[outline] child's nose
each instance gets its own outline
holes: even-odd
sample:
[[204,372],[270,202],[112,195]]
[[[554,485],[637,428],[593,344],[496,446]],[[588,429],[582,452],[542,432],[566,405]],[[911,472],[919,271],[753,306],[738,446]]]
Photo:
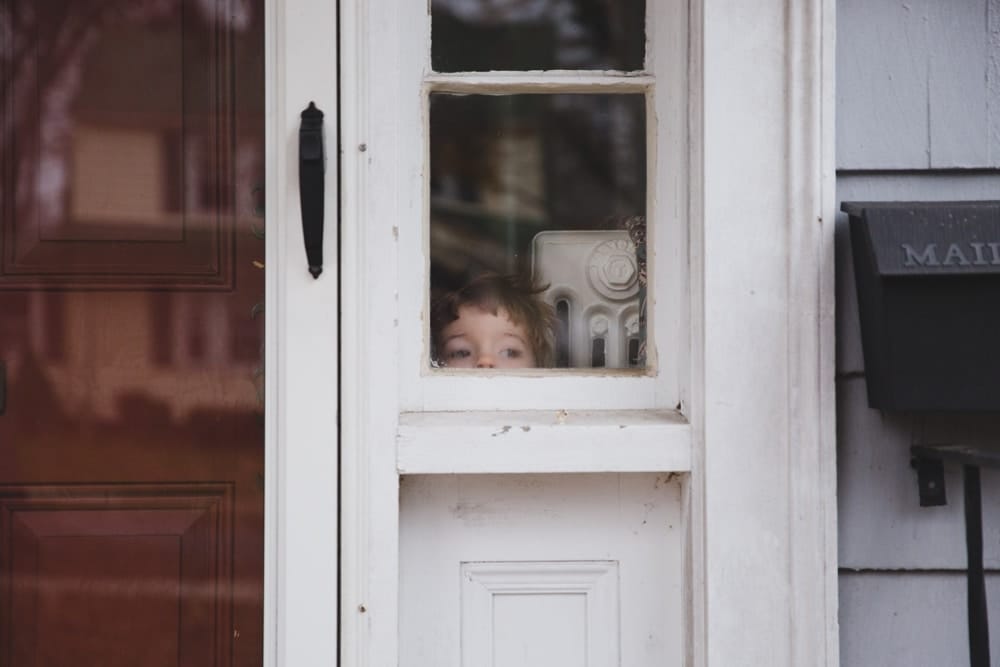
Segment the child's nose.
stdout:
[[495,368],[495,361],[492,355],[488,354],[481,354],[477,360],[476,368]]

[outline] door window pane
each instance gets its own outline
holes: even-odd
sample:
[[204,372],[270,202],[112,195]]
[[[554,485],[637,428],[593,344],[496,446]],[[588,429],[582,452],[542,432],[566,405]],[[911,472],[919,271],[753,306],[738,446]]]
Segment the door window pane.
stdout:
[[432,67],[439,72],[506,70],[599,69],[631,71],[643,69],[645,50],[645,0],[432,0]]
[[[463,95],[432,92],[430,99],[431,202],[430,221],[432,327],[432,361],[446,367],[464,366],[446,346],[445,327],[457,318],[463,305],[488,303],[489,310],[526,308],[519,317],[530,330],[541,316],[549,343],[531,350],[534,366],[644,368],[646,145],[645,95],[637,94]],[[511,276],[510,285],[482,283],[483,276]],[[535,311],[533,289],[545,306],[544,312]]]

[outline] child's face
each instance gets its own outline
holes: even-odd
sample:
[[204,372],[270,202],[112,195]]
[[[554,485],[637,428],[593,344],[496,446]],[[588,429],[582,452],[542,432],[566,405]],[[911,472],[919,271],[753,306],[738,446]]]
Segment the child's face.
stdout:
[[536,367],[536,361],[524,327],[513,322],[504,309],[499,309],[496,315],[475,306],[461,306],[458,310],[458,318],[443,328],[441,338],[442,344],[441,363],[448,368],[488,368],[511,369]]

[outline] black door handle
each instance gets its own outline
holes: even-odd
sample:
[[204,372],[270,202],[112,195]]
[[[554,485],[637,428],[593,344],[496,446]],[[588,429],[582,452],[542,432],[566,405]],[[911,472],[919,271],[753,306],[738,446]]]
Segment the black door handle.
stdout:
[[301,121],[299,133],[299,174],[300,202],[304,240],[309,273],[316,279],[322,273],[324,222],[324,183],[325,161],[323,141],[323,113],[311,101],[309,105],[301,114]]

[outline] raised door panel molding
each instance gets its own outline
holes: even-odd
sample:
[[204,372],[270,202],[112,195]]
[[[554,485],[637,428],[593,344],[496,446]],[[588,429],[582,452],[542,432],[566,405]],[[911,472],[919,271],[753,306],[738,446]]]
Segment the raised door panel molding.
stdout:
[[8,82],[0,99],[0,289],[22,289],[26,287],[228,289],[233,285],[234,191],[233,137],[235,132],[233,32],[223,0],[204,3],[203,11],[184,11],[180,2],[157,8],[103,9],[95,1],[67,4],[60,21],[44,21],[27,0],[0,0],[0,8],[10,14],[16,39],[0,45],[0,78]]
[[619,664],[619,590],[618,563],[614,561],[568,561],[562,562],[468,562],[461,564],[462,590],[461,634],[463,667],[540,667],[557,664],[566,667],[612,667]]
[[11,664],[194,665],[229,665],[231,656],[233,585],[233,487],[227,484],[0,486],[0,645],[10,650]]
[[[402,667],[493,667],[651,665],[675,667],[684,664],[684,534],[682,498],[684,475],[630,473],[626,474],[536,474],[410,475],[402,478],[398,496],[400,507],[400,603],[398,664]],[[491,641],[496,653],[487,653]]]

